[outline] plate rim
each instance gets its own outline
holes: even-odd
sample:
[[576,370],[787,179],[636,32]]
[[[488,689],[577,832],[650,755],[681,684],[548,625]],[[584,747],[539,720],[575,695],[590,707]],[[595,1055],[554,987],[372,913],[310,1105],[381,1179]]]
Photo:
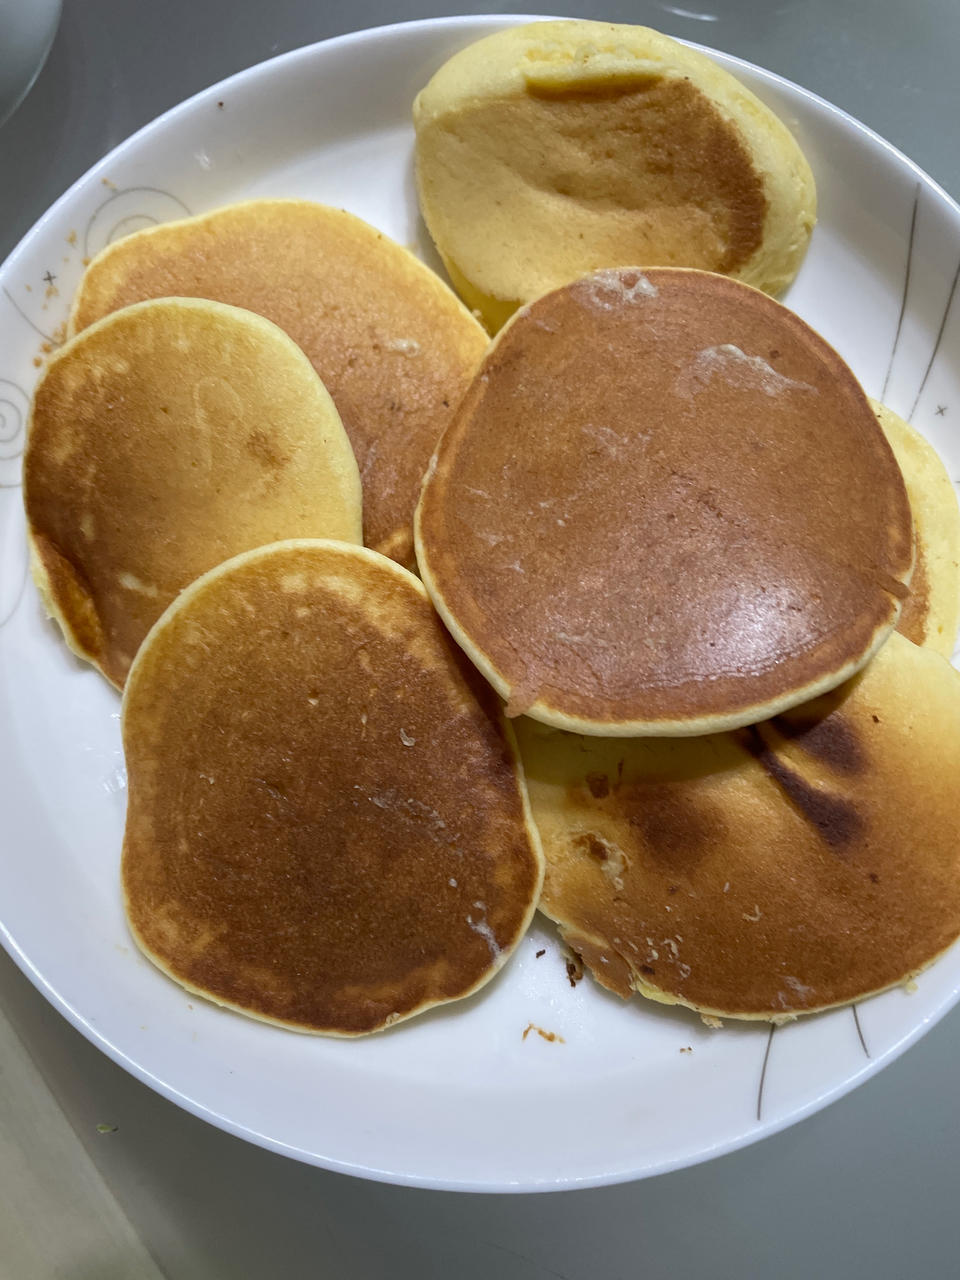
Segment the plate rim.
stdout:
[[[781,1115],[695,1153],[657,1160],[654,1167],[629,1171],[513,1182],[438,1177],[387,1169],[318,1154],[270,1136],[211,1108],[158,1077],[117,1045],[54,987],[21,947],[6,921],[0,916],[0,944],[32,985],[78,1032],[122,1069],[176,1106],[234,1136],[308,1165],[388,1184],[437,1190],[492,1194],[528,1194],[600,1187],[635,1181],[697,1165],[744,1148],[780,1132],[841,1099],[901,1056],[960,1002],[960,982],[879,1057],[867,1060],[842,1081]],[[204,102],[282,65],[310,61],[319,52],[418,31],[482,27],[494,31],[538,21],[566,20],[549,15],[484,13],[424,18],[357,29],[291,49],[250,65],[198,90],[140,126],[76,178],[28,229],[0,264],[0,279],[16,268],[17,261],[80,192],[151,135],[190,113]],[[929,192],[944,202],[949,213],[960,223],[960,203],[911,158],[849,112],[783,76],[735,55],[672,35],[677,42],[704,53],[730,70],[742,69],[804,101],[907,170]]]

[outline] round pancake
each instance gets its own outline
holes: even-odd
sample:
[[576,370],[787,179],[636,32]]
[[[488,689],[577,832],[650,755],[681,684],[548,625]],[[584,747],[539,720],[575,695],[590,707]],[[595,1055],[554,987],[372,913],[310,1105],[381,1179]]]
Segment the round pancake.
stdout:
[[35,581],[71,648],[120,688],[143,637],[179,591],[203,573],[234,554],[284,537],[305,536],[361,541],[361,493],[357,466],[334,404],[305,356],[279,328],[251,312],[196,299],[167,299],[140,304],[111,315],[71,340],[52,357],[35,391],[24,462],[24,494]]
[[359,464],[363,487],[365,542],[409,567],[413,564],[411,520],[423,471],[453,409],[468,383],[487,345],[486,333],[445,284],[409,252],[361,220],[341,210],[298,200],[258,200],[222,208],[201,216],[142,230],[108,247],[92,261],[82,281],[70,318],[75,332],[115,309],[144,299],[168,295],[204,297],[246,308],[275,322],[290,335],[308,356],[336,403]]
[[499,333],[438,449],[425,481],[416,523],[418,561],[425,584],[455,637],[516,713],[580,732],[631,735],[704,733],[757,721],[840,683],[872,655],[895,624],[912,566],[913,538],[908,501],[899,469],[861,388],[836,352],[798,318],[766,295],[720,275],[680,269],[622,270],[596,273],[528,305]]
[[298,1030],[345,1036],[367,1033],[477,990],[500,969],[527,928],[540,892],[543,862],[510,732],[495,698],[450,642],[417,579],[377,553],[332,542],[293,541],[259,549],[224,564],[187,589],[152,630],[130,674],[122,709],[129,795],[122,878],[131,930],[146,955],[185,988],[246,1014]]
[[798,270],[816,218],[816,193],[810,167],[788,129],[759,99],[705,56],[647,28],[583,21],[541,22],[498,32],[455,54],[435,75],[414,103],[418,189],[423,216],[458,290],[494,332],[517,306],[594,269],[628,263],[694,267],[726,273],[774,294],[786,287]]
[[633,991],[711,1015],[775,1020],[848,1002],[908,979],[942,953],[960,933],[960,842],[957,838],[956,780],[960,769],[960,676],[940,655],[894,634],[864,671],[838,690],[766,723],[729,734],[682,740],[602,739],[565,734],[522,719],[517,726],[533,812],[543,841],[547,870],[541,906],[600,983],[625,997]]
[[915,541],[915,560],[909,595],[904,602],[897,630],[915,643],[930,646],[947,658],[952,657],[960,621],[960,509],[953,484],[936,450],[922,435],[891,410],[878,402],[870,401],[903,474],[913,517]]

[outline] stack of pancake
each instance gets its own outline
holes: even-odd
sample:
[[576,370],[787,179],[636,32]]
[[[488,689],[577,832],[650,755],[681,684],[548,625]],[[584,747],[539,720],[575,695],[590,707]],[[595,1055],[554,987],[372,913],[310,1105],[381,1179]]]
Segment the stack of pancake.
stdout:
[[23,476],[35,580],[70,646],[121,689],[130,796],[122,866],[128,919],[142,951],[187,989],[266,1022],[333,1035],[365,1034],[476,990],[506,963],[539,904],[603,986],[727,1017],[780,1019],[850,1001],[910,978],[960,936],[960,855],[951,789],[960,761],[960,680],[949,663],[960,612],[960,512],[939,458],[912,428],[866,396],[840,355],[775,298],[798,271],[816,216],[813,177],[796,141],[762,104],[707,59],[643,28],[551,21],[496,34],[453,57],[416,99],[417,175],[423,213],[461,298],[404,250],[349,214],[301,201],[254,201],[130,235],[92,261],[73,305],[70,341],[50,360],[35,395]]
[[146,955],[189,990],[257,1018],[305,1031],[356,1036],[476,991],[500,969],[527,928],[539,898],[544,867],[510,730],[495,696],[450,641],[417,578],[397,561],[411,560],[413,506],[423,469],[487,342],[482,329],[442,282],[400,247],[349,214],[304,202],[268,201],[237,206],[124,240],[91,263],[73,309],[73,338],[50,360],[35,393],[24,466],[24,490],[35,581],[70,646],[123,691],[123,737],[130,784],[122,879],[131,931]]
[[[942,468],[888,410],[881,417],[896,442],[913,500],[874,409],[841,359],[797,317],[765,295],[719,275],[669,268],[604,270],[551,293],[520,310],[495,340],[434,457],[417,513],[417,551],[424,581],[451,632],[516,714],[528,790],[548,865],[541,907],[604,986],[689,1005],[710,1016],[778,1018],[842,1003],[903,980],[939,954],[960,933],[960,863],[952,779],[960,763],[960,680],[944,656],[955,637],[959,589],[957,503]],[[891,631],[899,621],[925,648]]]

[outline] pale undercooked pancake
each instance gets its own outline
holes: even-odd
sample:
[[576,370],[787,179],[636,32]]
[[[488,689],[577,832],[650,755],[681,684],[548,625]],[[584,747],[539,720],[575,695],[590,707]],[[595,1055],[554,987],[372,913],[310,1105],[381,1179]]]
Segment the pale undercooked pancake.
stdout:
[[402,563],[413,565],[411,522],[420,479],[437,441],[486,347],[486,334],[448,287],[413,255],[358,218],[338,209],[298,200],[259,200],[226,207],[194,218],[142,230],[108,247],[91,262],[74,303],[70,324],[76,332],[112,310],[143,299],[173,294],[211,298],[253,310],[280,325],[306,353],[335,401],[357,458],[363,483],[365,542]]
[[904,602],[897,629],[917,644],[927,645],[949,658],[954,650],[960,618],[960,510],[955,489],[937,452],[923,436],[887,407],[875,401],[871,401],[879,423],[892,448],[904,478],[913,517],[915,537],[915,563],[910,585],[910,595]]
[[599,981],[624,997],[634,990],[667,1003],[682,1003],[709,1015],[775,1019],[842,1004],[903,981],[935,959],[960,933],[960,841],[957,837],[956,779],[960,774],[960,676],[940,655],[894,634],[864,671],[836,691],[766,723],[728,734],[681,740],[602,739],[566,734],[523,719],[517,726],[533,812],[543,840],[547,869],[541,906]]
[[330,542],[284,542],[237,557],[189,587],[152,630],[129,676],[122,715],[130,794],[122,864],[128,919],[139,945],[157,965],[188,989],[254,1017],[304,1031],[350,1036],[372,1031],[478,989],[502,966],[531,921],[542,881],[542,858],[509,728],[503,722],[498,702],[447,637],[419,581],[373,551]]
[[594,269],[625,264],[685,266],[724,272],[774,294],[784,289],[798,271],[816,217],[816,195],[810,167],[788,129],[759,99],[707,57],[647,28],[585,21],[540,22],[497,32],[455,54],[434,76],[414,102],[418,188],[423,216],[458,290],[495,331],[517,306]]
[[361,541],[361,494],[357,466],[334,404],[305,356],[279,328],[251,312],[196,299],[165,299],[128,307],[86,330],[53,355],[35,391],[24,462],[24,494],[35,582],[71,648],[120,688],[143,637],[180,590],[204,572],[236,553],[286,537],[305,536]]
[[720,275],[684,269],[599,271],[527,306],[497,336],[438,449],[425,480],[416,525],[418,561],[425,584],[454,636],[508,702],[508,714],[525,713],[561,728],[622,735],[703,733],[753,722],[837,685],[867,660],[895,625],[912,567],[913,537],[907,494],[897,464],[861,388],[835,351],[793,314],[762,293]]

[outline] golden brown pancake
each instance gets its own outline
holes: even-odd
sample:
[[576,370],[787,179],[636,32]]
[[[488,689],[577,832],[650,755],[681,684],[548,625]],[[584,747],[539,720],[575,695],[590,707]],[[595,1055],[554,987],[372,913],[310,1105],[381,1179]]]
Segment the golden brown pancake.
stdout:
[[309,536],[361,541],[361,495],[357,466],[334,404],[305,356],[279,328],[253,313],[197,299],[165,299],[132,306],[88,328],[53,355],[35,391],[24,463],[24,494],[35,579],[51,615],[56,618],[70,647],[120,688],[144,636],[178,592],[198,576],[234,554],[284,537]]
[[226,207],[194,218],[142,230],[106,248],[91,262],[74,303],[70,325],[75,332],[115,309],[140,300],[167,295],[204,297],[246,308],[273,320],[301,346],[333,397],[357,457],[363,483],[365,542],[402,563],[413,565],[411,522],[421,477],[442,430],[485,350],[487,335],[446,285],[413,255],[364,222],[341,210],[298,200],[259,200]]
[[785,288],[799,269],[816,216],[815,182],[801,150],[782,122],[754,95],[705,56],[645,27],[578,21],[541,22],[497,32],[455,54],[433,77],[414,103],[418,188],[423,216],[459,292],[494,331],[521,304],[593,270],[625,264],[685,266],[722,272],[775,294]]
[[953,655],[960,619],[960,510],[955,489],[937,452],[923,436],[887,407],[875,401],[870,401],[903,474],[913,517],[915,540],[915,563],[910,585],[910,594],[904,602],[897,630],[915,643],[929,646],[949,659]]
[[935,959],[960,934],[960,842],[957,838],[956,778],[960,772],[960,676],[940,655],[894,634],[864,671],[836,691],[756,727],[697,739],[600,739],[567,734],[521,719],[517,727],[532,806],[548,863],[541,906],[600,983],[626,998],[634,990],[665,1003],[680,1003],[710,1015],[774,1020],[845,1003],[904,981]]
[[449,641],[418,580],[375,552],[332,542],[297,541],[261,548],[224,564],[188,588],[152,630],[129,676],[122,713],[130,798],[123,852],[123,878],[130,929],[149,958],[187,989],[254,1017],[302,1031],[348,1036],[369,1032],[477,990],[503,965],[528,926],[541,888],[543,862],[512,740],[496,699]]
[[895,625],[912,567],[913,537],[907,496],[897,464],[860,386],[837,353],[796,316],[762,293],[720,275],[677,269],[622,269],[588,276],[525,307],[496,338],[430,465],[417,516],[417,554],[424,582],[451,631],[515,713],[580,732],[621,735],[706,733],[757,721],[839,684],[867,661]]

